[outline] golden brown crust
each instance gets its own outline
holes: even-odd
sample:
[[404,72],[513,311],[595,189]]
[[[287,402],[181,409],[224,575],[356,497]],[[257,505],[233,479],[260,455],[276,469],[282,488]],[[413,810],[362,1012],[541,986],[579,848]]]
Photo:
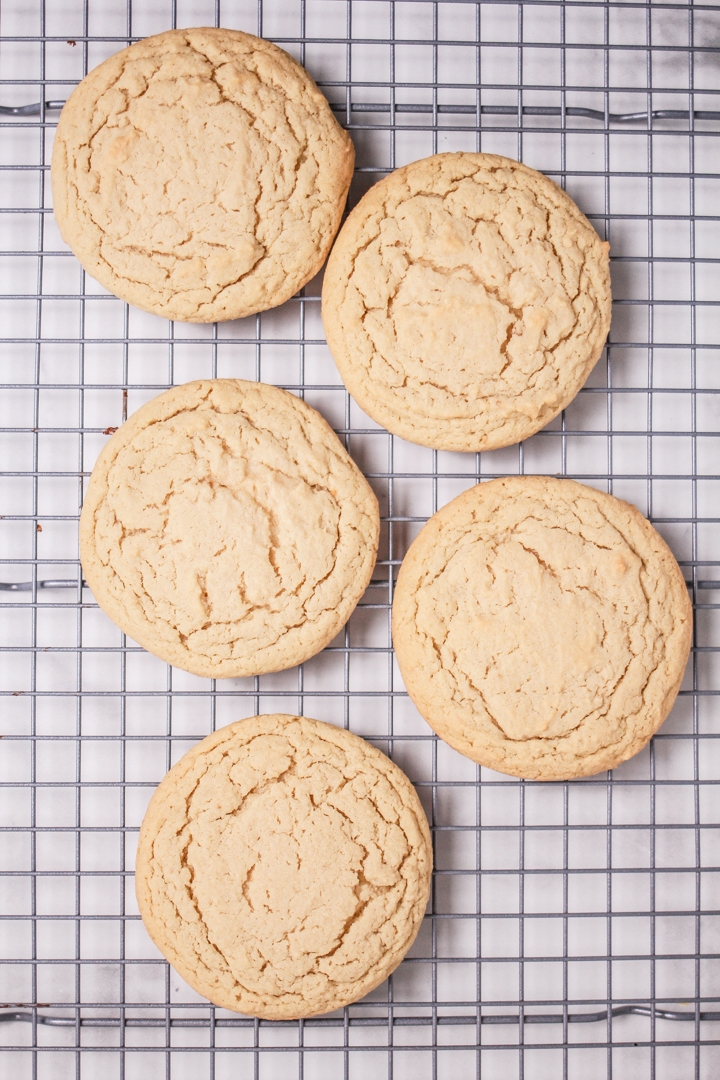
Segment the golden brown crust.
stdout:
[[99,604],[118,626],[149,651],[176,666],[205,677],[237,677],[289,668],[320,651],[344,625],[372,577],[379,535],[379,510],[373,491],[324,418],[298,398],[271,385],[220,378],[175,386],[139,409],[110,439],[97,460],[88,486],[80,522],[80,554],[84,575]]
[[451,502],[430,519],[410,548],[399,573],[393,608],[393,637],[397,658],[408,692],[426,720],[450,745],[482,765],[523,778],[554,780],[584,776],[610,769],[640,751],[667,716],[679,689],[691,644],[692,608],[681,570],[663,539],[634,506],[570,480],[544,477],[509,477],[478,485]]
[[193,988],[218,1006],[270,1019],[293,1019],[330,1011],[356,1001],[384,980],[402,959],[418,932],[428,899],[432,866],[431,837],[422,807],[410,781],[383,753],[345,730],[310,719],[271,714],[241,721],[212,734],[187,753],[158,786],[141,827],[136,869],[136,892],[145,927],[160,950]]
[[445,450],[476,451],[504,446],[524,439],[544,426],[572,400],[601,354],[610,324],[609,249],[571,199],[547,177],[513,160],[488,154],[445,153],[400,168],[373,186],[347,218],[330,256],[324,279],[322,311],[328,344],[349,391],[368,414],[392,432],[417,443]]
[[89,273],[120,298],[166,318],[195,322],[235,319],[272,307],[286,301],[321,268],[339,225],[353,171],[354,149],[351,140],[336,121],[327,102],[306,71],[278,46],[240,31],[200,28],[169,31],[133,44],[96,67],[73,92],[60,115],[52,161],[54,211],[62,235]]

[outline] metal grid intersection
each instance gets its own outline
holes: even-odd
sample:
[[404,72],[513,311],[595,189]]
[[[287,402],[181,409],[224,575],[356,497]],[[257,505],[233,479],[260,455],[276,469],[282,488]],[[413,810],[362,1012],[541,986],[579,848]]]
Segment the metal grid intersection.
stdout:
[[[711,5],[579,2],[294,0],[160,2],[156,0],[0,0],[0,223],[0,386],[0,576],[5,582],[0,638],[0,1002],[1,1074],[16,1077],[228,1078],[483,1077],[715,1077],[720,1069],[720,806],[716,760],[720,586],[720,489],[717,484],[720,197],[720,7]],[[519,158],[557,178],[611,242],[615,304],[610,344],[588,384],[559,420],[521,446],[476,456],[432,452],[391,437],[361,414],[343,388],[321,335],[318,280],[278,311],[214,328],[167,323],[125,306],[83,275],[60,239],[51,214],[47,170],[57,104],[88,69],[132,40],[167,28],[212,23],[270,36],[308,66],[356,141],[358,166],[351,202],[385,171],[438,150],[483,149]],[[409,702],[394,665],[388,628],[393,579],[409,542],[432,511],[479,479],[522,471],[568,475],[628,498],[650,516],[678,556],[695,599],[696,633],[692,659],[677,705],[649,749],[611,774],[566,784],[526,784],[474,766],[433,737]],[[133,898],[133,844],[149,795],[169,765],[210,729],[247,714],[295,710],[349,727],[387,751],[416,782],[434,831],[436,867],[430,911],[412,953],[386,985],[343,1013],[299,1023],[262,1023],[208,1007],[167,967],[145,936]],[[381,502],[384,535],[374,580],[344,632],[321,655],[290,673],[214,683],[168,668],[119,635],[82,587],[75,534],[83,484],[108,433],[136,407],[175,382],[215,375],[265,379],[302,395],[328,418],[372,482]]]

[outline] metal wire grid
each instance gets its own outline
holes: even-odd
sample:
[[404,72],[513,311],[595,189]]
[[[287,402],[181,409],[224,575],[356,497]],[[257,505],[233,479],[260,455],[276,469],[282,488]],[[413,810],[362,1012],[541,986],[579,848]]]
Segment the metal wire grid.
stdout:
[[[718,915],[717,620],[720,559],[713,558],[720,519],[717,484],[718,179],[718,6],[590,3],[375,3],[367,0],[237,3],[10,3],[0,2],[0,94],[8,107],[39,102],[39,118],[0,122],[2,398],[1,576],[6,582],[0,644],[2,700],[0,872],[3,1075],[22,1077],[325,1077],[610,1077],[716,1076],[718,1071]],[[519,447],[478,456],[430,452],[390,437],[364,417],[345,393],[323,342],[316,281],[278,312],[211,328],[167,324],[126,307],[83,276],[60,240],[49,209],[48,151],[57,115],[43,103],[63,99],[87,69],[134,38],[170,27],[214,23],[254,31],[276,40],[309,66],[355,139],[359,157],[354,200],[379,173],[438,149],[478,149],[507,153],[543,169],[567,187],[613,244],[614,322],[606,357],[562,419]],[[696,603],[696,640],[690,669],[674,712],[648,750],[613,773],[574,784],[528,785],[475,767],[437,741],[412,709],[393,664],[388,625],[394,574],[413,535],[431,512],[478,479],[522,471],[567,474],[634,500],[668,538],[683,566]],[[433,828],[437,867],[430,910],[416,947],[392,979],[357,1007],[300,1024],[265,1024],[211,1008],[188,989],[147,943],[132,896],[133,842],[152,787],[183,751],[219,723],[278,708],[345,724],[387,750],[417,783]],[[299,393],[327,415],[369,477],[381,500],[384,537],[374,581],[343,634],[317,659],[281,675],[211,684],[165,667],[114,630],[81,585],[75,527],[85,479],[108,432],[138,405],[171,384],[208,374],[263,378]]]

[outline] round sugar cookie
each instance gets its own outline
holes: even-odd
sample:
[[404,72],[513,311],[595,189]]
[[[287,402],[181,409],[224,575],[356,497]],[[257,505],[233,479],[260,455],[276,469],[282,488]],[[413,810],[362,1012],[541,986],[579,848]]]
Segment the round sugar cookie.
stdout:
[[680,687],[691,643],[692,608],[681,570],[663,539],[634,506],[573,481],[546,477],[509,477],[478,485],[453,500],[430,519],[411,546],[399,572],[392,613],[394,646],[406,688],[422,715],[441,738],[469,758],[494,770],[529,779],[560,780],[588,775],[613,768],[642,749],[667,716]]
[[515,161],[494,155],[461,152],[440,154],[400,168],[373,186],[349,215],[332,250],[323,281],[322,312],[328,343],[346,386],[363,410],[391,432],[412,442],[450,451],[481,451],[509,445],[532,435],[556,416],[577,393],[600,356],[610,325],[609,249],[571,199],[546,176]]
[[327,645],[346,622],[370,580],[375,562],[379,532],[378,504],[372,489],[325,420],[302,400],[272,385],[220,378],[175,386],[140,408],[109,440],[93,468],[80,519],[80,554],[84,575],[99,605],[121,629],[150,652],[178,667],[204,677],[246,676],[284,669],[306,660]]
[[98,65],[75,89],[61,111],[52,158],[53,209],[62,235],[89,274],[121,299],[160,316],[194,323],[236,319],[282,304],[317,273],[324,262],[341,219],[354,164],[354,146],[308,73],[291,56],[270,42],[236,30],[199,28],[173,30],[139,41]]
[[314,720],[285,715],[265,715],[234,723],[215,732],[190,750],[170,771],[154,793],[141,828],[136,869],[136,891],[142,918],[153,941],[190,986],[218,1006],[269,1019],[294,1019],[338,1009],[366,995],[397,967],[418,933],[429,896],[432,856],[430,833],[419,798],[405,774],[379,750],[345,730]]

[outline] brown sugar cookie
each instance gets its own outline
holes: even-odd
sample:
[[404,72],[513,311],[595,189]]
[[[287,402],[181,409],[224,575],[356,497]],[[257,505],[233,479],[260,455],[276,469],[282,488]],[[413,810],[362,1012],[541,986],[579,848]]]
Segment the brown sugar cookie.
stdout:
[[308,659],[328,644],[348,619],[369,582],[375,563],[379,532],[378,504],[372,489],[324,419],[303,401],[272,385],[221,378],[175,386],[140,408],[107,442],[92,472],[80,519],[80,554],[84,575],[100,607],[135,641],[170,664],[204,677],[243,676],[284,669]]
[[195,323],[235,319],[284,303],[321,268],[339,225],[353,171],[354,147],[335,119],[328,103],[306,71],[285,52],[270,42],[236,30],[197,28],[170,31],[139,41],[100,64],[74,89],[60,116],[52,159],[53,208],[62,235],[88,273],[121,299],[161,316]]
[[613,768],[642,749],[666,717],[678,692],[691,645],[692,608],[681,570],[663,539],[634,506],[571,480],[544,477],[509,477],[478,485],[450,502],[429,520],[411,546],[399,573],[393,608],[393,638],[399,666],[409,694],[424,718],[447,743],[476,762],[502,772],[529,779],[558,780],[588,775]]
[[546,176],[513,160],[489,154],[444,153],[403,166],[373,186],[346,219],[331,254],[324,277],[322,312],[328,344],[347,388],[365,412],[391,432],[415,443],[451,451],[481,451],[509,445],[528,437],[552,420],[575,396],[601,354],[611,321],[608,248],[572,200]]
[[195,990],[220,1007],[270,1019],[293,1019],[327,1012],[356,1001],[382,982],[398,965],[418,933],[429,895],[432,858],[430,833],[419,798],[406,775],[379,750],[345,730],[315,720],[284,715],[267,715],[237,722],[210,735],[187,753],[169,772],[155,792],[141,828],[136,870],[137,899],[147,932],[172,965]]

